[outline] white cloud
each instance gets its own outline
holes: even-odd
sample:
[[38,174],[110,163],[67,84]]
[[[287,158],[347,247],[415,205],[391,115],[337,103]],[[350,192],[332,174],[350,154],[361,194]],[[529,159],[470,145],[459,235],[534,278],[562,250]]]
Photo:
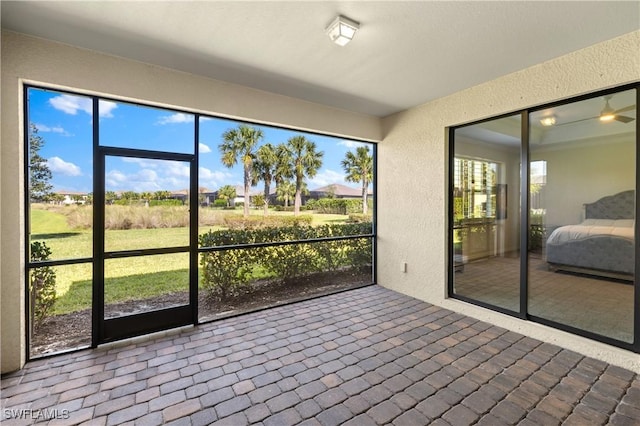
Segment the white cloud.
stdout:
[[142,170],[141,173],[145,170],[159,170],[162,175],[182,177],[190,177],[190,168],[188,163],[184,162],[168,160],[161,160],[138,158],[123,157],[121,161],[128,163],[138,164]]
[[115,169],[108,171],[105,178],[108,190],[129,190],[137,192],[149,191],[166,190],[172,191],[189,188],[190,168],[187,164],[179,162],[132,158],[124,160],[128,163],[132,163],[140,165],[141,169],[131,172],[124,172]]
[[344,184],[346,183],[344,179],[345,176],[344,173],[335,171],[329,169],[325,169],[319,173],[312,179],[307,179],[307,185],[309,190],[328,185],[337,183]]
[[67,176],[78,176],[82,175],[81,168],[71,162],[67,162],[59,157],[55,156],[47,159],[47,164],[50,170],[55,173],[60,173]]
[[114,102],[102,100],[100,100],[99,103],[99,113],[100,117],[106,118],[110,118],[113,117],[112,111],[117,108],[117,104]]
[[[93,106],[92,99],[89,98],[64,94],[50,99],[49,103],[53,108],[71,115],[76,115],[80,111],[84,112],[90,115],[93,113]],[[110,101],[100,100],[99,103],[99,111],[100,117],[108,118],[113,117],[112,112],[117,107],[116,103]]]
[[212,151],[210,147],[209,146],[204,144],[205,143],[199,143],[199,152],[202,153],[209,153]]
[[105,177],[106,185],[109,188],[118,189],[122,188],[121,184],[127,181],[128,176],[121,172],[117,170],[112,170],[107,173]]
[[216,189],[226,184],[229,184],[230,179],[232,179],[232,175],[230,173],[221,171],[213,171],[209,169],[204,167],[199,167],[199,184],[210,189]]
[[75,96],[65,94],[50,99],[49,103],[56,109],[71,115],[76,115],[79,110],[87,113],[88,114],[92,114],[92,106],[91,99],[87,98],[82,98]]
[[107,190],[112,190],[116,191],[121,190],[129,190],[137,192],[164,190],[171,190],[177,188],[170,186],[163,186],[168,182],[163,182],[163,180],[159,178],[157,173],[153,170],[148,169],[144,169],[134,173],[127,174],[117,170],[111,170],[106,174],[105,179]]
[[190,178],[190,168],[188,164],[177,162],[168,162],[163,168],[163,172],[167,174],[168,176],[173,177],[183,177]]
[[65,136],[71,136],[71,134],[59,126],[50,127],[46,125],[42,124],[35,124],[36,127],[39,132],[49,132],[61,134]]
[[194,116],[190,114],[180,113],[175,113],[168,116],[163,116],[159,118],[156,124],[163,125],[169,124],[186,123],[192,123],[194,120]]
[[346,147],[349,148],[355,148],[363,146],[369,146],[370,144],[362,142],[360,142],[349,140],[343,140],[337,143],[337,145],[341,145]]

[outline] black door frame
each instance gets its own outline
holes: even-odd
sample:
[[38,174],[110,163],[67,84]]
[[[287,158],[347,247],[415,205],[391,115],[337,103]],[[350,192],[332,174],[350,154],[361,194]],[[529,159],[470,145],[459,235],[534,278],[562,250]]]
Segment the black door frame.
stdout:
[[[198,219],[197,214],[198,198],[197,183],[198,163],[196,154],[188,154],[101,146],[95,142],[94,151],[94,217],[93,250],[94,256],[93,273],[92,343],[94,347],[103,343],[191,324],[197,324],[197,255],[197,235]],[[107,252],[104,245],[105,231],[105,160],[107,156],[179,161],[189,163],[190,168],[189,215],[190,219],[189,230],[189,245],[181,247],[158,248]],[[189,303],[184,305],[108,319],[104,319],[104,292],[105,288],[104,277],[104,264],[107,259],[127,258],[172,253],[189,253]]]

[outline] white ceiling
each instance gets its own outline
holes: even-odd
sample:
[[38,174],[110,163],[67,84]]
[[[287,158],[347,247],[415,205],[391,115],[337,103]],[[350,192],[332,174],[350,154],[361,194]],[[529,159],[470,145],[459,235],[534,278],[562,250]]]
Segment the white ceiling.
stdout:
[[[640,1],[565,2],[517,1],[471,2],[397,1],[251,2],[237,1],[179,2],[138,1],[28,2],[1,1],[2,27],[8,29],[137,60],[361,113],[382,116],[403,110],[640,28]],[[362,27],[350,45],[343,47],[331,44],[323,29],[338,13],[360,22]]]

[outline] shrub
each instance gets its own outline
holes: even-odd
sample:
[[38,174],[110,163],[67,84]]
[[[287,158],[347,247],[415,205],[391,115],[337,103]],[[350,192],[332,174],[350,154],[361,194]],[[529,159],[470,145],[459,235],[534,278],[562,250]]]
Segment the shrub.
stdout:
[[227,207],[227,201],[223,199],[218,199],[214,200],[212,207],[219,208],[223,208]]
[[350,216],[349,217],[348,222],[353,223],[370,223],[372,220],[372,214],[353,213],[348,215]]
[[[297,277],[303,276],[313,272],[319,271],[318,255],[314,249],[314,243],[302,244],[281,245],[264,248],[260,251],[258,258],[263,268],[279,277],[282,281],[287,282]],[[273,227],[264,228],[255,232],[259,242],[269,242],[303,240],[314,238],[317,236],[315,228],[305,225],[294,224],[293,226]]]
[[[296,278],[317,272],[334,271],[343,268],[363,268],[371,266],[372,252],[372,242],[370,237],[353,239],[278,245],[255,248],[234,248],[203,253],[201,259],[203,270],[202,285],[214,300],[223,300],[245,289],[254,268],[260,268],[284,281],[292,281]],[[237,245],[301,240],[367,234],[371,233],[371,223],[335,224],[312,227],[306,224],[297,223],[287,226],[270,226],[234,229],[206,233],[199,237],[200,247],[217,247],[227,245]]]
[[344,215],[354,213],[362,213],[362,201],[358,199],[326,198],[322,198],[317,200],[312,204],[314,208],[318,213],[331,214],[342,214]]
[[[252,269],[253,260],[251,254],[251,249],[226,249],[228,250],[212,251],[202,253],[200,263],[202,267],[202,284],[209,298],[215,301],[224,301],[239,294],[249,280]],[[243,232],[222,230],[199,235],[199,246],[204,247],[212,247],[226,245],[236,245],[249,243],[250,234]]]
[[315,199],[309,199],[305,204],[304,208],[305,207],[309,210],[315,210],[317,204],[317,200]]
[[[56,291],[56,274],[53,268],[48,266],[31,269],[30,274],[31,315],[33,327],[37,328],[42,324],[44,320],[51,312],[57,298]],[[31,262],[44,261],[49,259],[52,252],[50,248],[43,242],[35,241],[31,243],[31,251],[30,258]]]

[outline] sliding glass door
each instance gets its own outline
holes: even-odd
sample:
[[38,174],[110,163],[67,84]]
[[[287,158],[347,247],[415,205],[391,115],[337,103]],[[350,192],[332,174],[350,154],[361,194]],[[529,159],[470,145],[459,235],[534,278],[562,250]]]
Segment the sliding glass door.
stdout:
[[[635,192],[636,186],[636,90],[627,90],[531,112],[530,153],[529,238],[528,313],[542,321],[548,321],[629,343],[634,342],[634,299],[635,255],[634,228],[636,208]],[[613,112],[609,121],[601,112]],[[547,125],[551,118],[555,119],[554,125]]]
[[636,245],[638,126],[637,113],[638,87],[630,86],[530,109],[519,114],[492,119],[450,129],[450,253],[449,296],[636,351],[640,351],[640,323],[638,287],[635,276],[637,262]]

